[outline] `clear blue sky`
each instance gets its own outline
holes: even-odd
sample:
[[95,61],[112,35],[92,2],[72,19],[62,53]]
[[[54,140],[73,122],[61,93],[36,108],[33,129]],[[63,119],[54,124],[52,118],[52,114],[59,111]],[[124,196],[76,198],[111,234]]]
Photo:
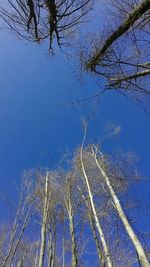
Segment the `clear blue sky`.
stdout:
[[[22,170],[42,166],[48,166],[50,163],[49,154],[54,163],[59,160],[66,149],[72,150],[82,142],[82,134],[81,118],[86,112],[86,108],[90,110],[87,106],[82,109],[77,109],[71,105],[68,106],[63,103],[73,101],[98,91],[98,87],[91,78],[86,81],[81,85],[74,75],[73,70],[68,63],[64,56],[59,55],[52,58],[48,55],[46,45],[39,46],[21,41],[15,36],[0,30],[1,43],[0,41],[0,184],[1,192],[13,196],[15,185],[19,183]],[[97,110],[90,123],[88,137],[88,141],[100,139],[104,132],[104,128],[108,121],[111,121],[117,125],[121,125],[122,129],[121,136],[114,141],[109,141],[103,146],[107,152],[121,148],[125,151],[133,150],[140,159],[138,166],[142,174],[147,177],[147,181],[143,183],[140,193],[150,197],[150,190],[149,173],[150,165],[149,161],[150,145],[150,116],[145,115],[143,112],[118,94],[109,92],[105,94],[97,106]],[[0,204],[0,217],[3,218],[4,214],[4,207]],[[148,217],[146,223],[148,226]]]

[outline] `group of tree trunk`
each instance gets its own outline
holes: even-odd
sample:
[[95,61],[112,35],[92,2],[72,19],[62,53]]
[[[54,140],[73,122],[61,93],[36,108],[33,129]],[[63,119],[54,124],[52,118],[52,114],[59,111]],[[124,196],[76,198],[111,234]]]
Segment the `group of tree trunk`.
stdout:
[[[125,204],[125,197],[131,184],[137,181],[137,174],[129,172],[130,166],[125,166],[124,162],[128,162],[128,156],[126,153],[123,163],[112,160],[102,153],[97,145],[91,144],[84,148],[84,141],[82,146],[76,150],[72,159],[67,160],[64,164],[56,169],[32,170],[24,172],[19,203],[14,217],[13,223],[1,230],[0,257],[0,266],[15,266],[20,267],[35,266],[39,267],[70,266],[74,267],[81,266],[90,266],[113,267],[123,267],[134,266],[149,267],[149,252],[146,246],[135,231],[131,219],[128,218],[128,210]],[[86,263],[88,253],[93,253],[92,262]]]

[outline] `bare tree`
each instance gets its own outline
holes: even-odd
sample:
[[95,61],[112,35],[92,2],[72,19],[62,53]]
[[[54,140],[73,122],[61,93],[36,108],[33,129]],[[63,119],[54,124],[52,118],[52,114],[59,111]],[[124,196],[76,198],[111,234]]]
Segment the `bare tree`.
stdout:
[[100,92],[113,89],[133,100],[144,109],[148,112],[148,106],[146,105],[149,99],[150,94],[149,85],[150,70],[149,37],[150,0],[144,0],[140,1],[132,0],[123,1],[117,0],[113,0],[108,3],[112,3],[108,18],[110,21],[114,20],[118,24],[107,24],[101,35],[92,39],[90,47],[83,57],[84,59],[87,70],[93,73],[98,77],[104,80],[104,86],[100,87]]
[[55,37],[56,42],[59,47],[68,42],[62,40],[67,39],[74,29],[81,21],[84,16],[90,11],[93,5],[93,0],[83,0],[81,1],[75,0],[16,0],[6,0],[5,3],[0,5],[0,16],[5,22],[8,28],[20,35],[22,37],[30,41],[36,42],[40,42],[48,39],[49,43],[49,49],[53,52],[52,44]]

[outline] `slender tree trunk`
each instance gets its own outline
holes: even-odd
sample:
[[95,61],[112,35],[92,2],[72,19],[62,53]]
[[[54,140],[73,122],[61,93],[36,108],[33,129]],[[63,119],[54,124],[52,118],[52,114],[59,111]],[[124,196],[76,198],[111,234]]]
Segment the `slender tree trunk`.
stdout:
[[[17,267],[24,267],[25,264],[24,263],[27,252],[27,251],[26,249],[23,255],[21,255],[22,257],[17,263]],[[11,265],[10,264],[10,266],[11,266]]]
[[56,253],[56,241],[57,237],[56,226],[56,215],[54,210],[53,215],[53,234],[54,238],[53,243],[53,252],[52,267],[56,266],[55,265]]
[[30,212],[32,208],[32,204],[34,203],[31,203],[29,207],[25,217],[24,220],[23,224],[18,237],[15,245],[13,249],[12,256],[10,262],[10,266],[12,265],[15,255],[19,245],[24,232],[29,222],[31,214]]
[[119,200],[112,186],[109,178],[101,165],[97,159],[96,155],[94,154],[95,161],[97,166],[100,171],[100,172],[104,178],[106,184],[108,188],[117,212],[120,218],[123,223],[128,235],[129,235],[130,239],[132,242],[136,250],[141,267],[149,267],[150,265],[143,248],[137,236],[134,232],[124,212],[122,208]]
[[[51,223],[53,224],[52,229],[53,227],[53,236],[52,234],[52,230],[50,230],[49,245],[49,260],[48,267],[54,267],[55,258],[56,248],[56,220],[53,218],[55,220]],[[52,216],[54,217],[56,216]]]
[[53,252],[52,250],[53,256],[51,262],[51,267],[54,267],[55,258],[56,248],[56,244],[54,242],[53,248]]
[[37,247],[37,249],[34,262],[34,267],[37,267],[38,265],[38,261],[39,247],[39,239],[36,243]]
[[53,261],[54,263],[53,256],[54,258],[53,252],[53,248],[52,237],[52,233],[50,229],[49,240],[49,256],[48,263],[48,267],[53,267]]
[[12,249],[13,251],[13,247],[15,236],[16,234],[20,224],[20,220],[19,219],[23,213],[25,205],[25,203],[22,209],[21,208],[22,203],[23,199],[23,192],[21,192],[21,195],[19,201],[17,212],[14,222],[13,227],[11,233],[9,245],[6,255],[3,262],[2,267],[5,267],[11,255]]
[[68,202],[68,207],[69,223],[70,233],[71,237],[72,253],[72,267],[77,267],[78,260],[77,255],[77,249],[75,236],[74,225],[73,214],[71,202],[70,196],[69,195]]
[[65,267],[65,223],[64,214],[63,217],[63,231],[62,244],[62,267]]
[[22,261],[23,260],[19,260],[17,263],[17,267],[22,267],[23,266]]
[[112,267],[113,265],[111,259],[111,258],[105,237],[100,223],[97,214],[96,209],[94,204],[93,197],[90,186],[88,177],[85,170],[83,159],[83,146],[85,138],[85,135],[84,138],[83,143],[80,150],[80,157],[82,170],[84,178],[84,180],[86,184],[89,196],[90,203],[92,212],[94,217],[95,222],[99,235],[102,245],[104,253],[105,259],[105,261],[107,265],[107,267]]
[[95,226],[94,218],[93,217],[91,213],[90,216],[90,222],[94,238],[96,245],[98,255],[99,261],[99,263],[101,267],[105,267],[105,264],[103,255],[99,242],[96,231]]
[[38,267],[43,267],[44,265],[44,256],[45,252],[46,236],[46,229],[48,213],[49,194],[48,189],[48,172],[46,175],[45,182],[45,186],[44,201],[43,214],[41,230],[41,242],[40,247],[39,262]]
[[79,186],[78,186],[80,193],[81,191],[82,197],[86,205],[89,212],[88,213],[90,217],[90,223],[93,235],[96,245],[98,255],[99,261],[99,263],[101,267],[105,267],[105,264],[103,255],[100,244],[99,245],[99,240],[96,232],[95,223],[91,209],[91,207],[90,207],[88,202],[85,197],[82,193],[82,191]]

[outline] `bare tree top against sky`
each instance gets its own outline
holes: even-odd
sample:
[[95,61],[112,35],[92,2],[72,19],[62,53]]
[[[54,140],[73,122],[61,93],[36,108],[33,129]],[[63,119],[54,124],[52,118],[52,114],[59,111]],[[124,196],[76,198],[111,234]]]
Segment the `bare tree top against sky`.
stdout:
[[60,47],[63,45],[68,44],[67,38],[72,34],[76,26],[81,23],[82,19],[92,8],[93,4],[93,0],[56,0],[6,0],[5,3],[0,5],[0,16],[5,22],[8,28],[14,31],[22,37],[30,41],[36,42],[40,42],[46,39],[49,43],[49,47],[50,51],[53,51],[52,44],[55,39],[58,46]]
[[[100,38],[101,33],[99,29],[97,38],[96,28],[101,26],[101,21],[98,16],[95,16],[95,21],[93,24],[93,33],[95,37],[91,40],[89,44],[83,38],[83,48],[85,45],[85,54],[83,49],[81,55],[82,65],[85,65],[87,70],[97,75],[100,81],[104,80],[100,93],[106,90],[110,90],[115,89],[143,108],[144,110],[149,112],[149,101],[150,91],[149,87],[150,63],[150,57],[149,50],[150,40],[149,36],[150,0],[144,0],[140,1],[130,0],[125,1],[117,0],[108,0],[111,7],[109,14],[109,20],[116,22],[117,26],[113,26],[114,23],[108,23]],[[54,52],[57,45],[61,48],[70,45],[72,41],[75,41],[74,34],[78,26],[93,7],[95,1],[93,0],[31,0],[8,0],[0,6],[0,16],[5,23],[5,26],[27,40],[34,42],[40,43],[44,40],[48,41],[49,45],[49,51]],[[103,8],[96,11],[96,6],[94,12],[99,14],[100,18],[102,17]],[[86,32],[90,31],[88,26]]]

